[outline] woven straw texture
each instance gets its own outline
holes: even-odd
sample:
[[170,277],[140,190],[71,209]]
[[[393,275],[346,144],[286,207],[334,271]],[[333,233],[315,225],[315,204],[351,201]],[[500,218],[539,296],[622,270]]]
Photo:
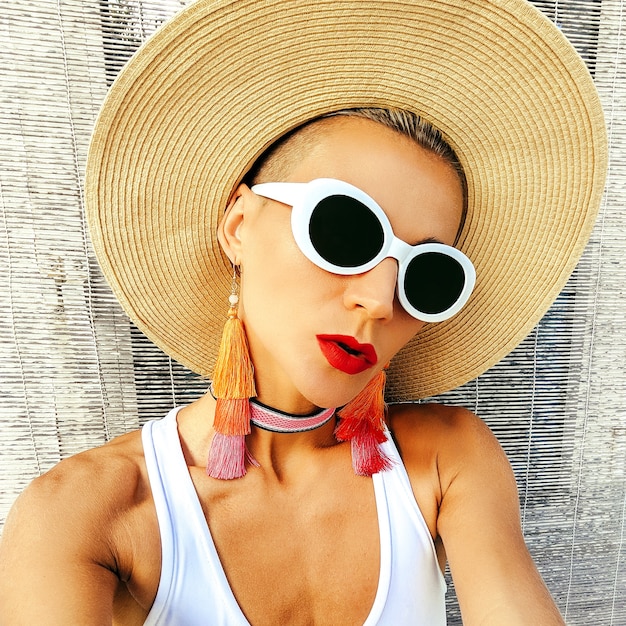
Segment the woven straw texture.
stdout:
[[[0,294],[0,526],[16,496],[29,481],[65,457],[133,429],[149,419],[162,417],[171,406],[187,403],[205,391],[207,383],[156,348],[127,319],[100,272],[86,232],[82,179],[90,133],[108,88],[125,60],[168,16],[183,7],[179,0],[10,0],[4,4],[0,30]],[[606,191],[591,239],[573,274],[543,318],[513,352],[476,379],[436,399],[465,406],[481,415],[497,435],[512,463],[518,483],[525,538],[541,572],[570,626],[626,625],[626,517],[626,368],[626,292],[626,3],[622,0],[537,0],[536,5],[559,27],[583,56],[601,96],[608,131],[610,158]],[[448,594],[449,625],[461,624],[452,585]]]
[[390,401],[413,400],[451,389],[476,377],[514,348],[538,322],[567,280],[589,237],[603,190],[605,165],[604,122],[599,100],[584,64],[553,24],[529,4],[520,17],[518,1],[427,1],[416,3],[338,0],[330,2],[295,0],[280,5],[279,20],[275,3],[242,0],[236,3],[200,0],[159,32],[137,54],[110,91],[97,125],[87,167],[86,203],[93,244],[106,277],[130,317],[148,337],[182,364],[203,375],[212,373],[230,280],[230,270],[215,240],[217,225],[232,189],[261,151],[286,131],[319,114],[353,106],[400,106],[423,114],[449,137],[468,173],[469,211],[461,246],[477,267],[477,287],[465,310],[447,322],[428,326],[392,361],[387,391]]

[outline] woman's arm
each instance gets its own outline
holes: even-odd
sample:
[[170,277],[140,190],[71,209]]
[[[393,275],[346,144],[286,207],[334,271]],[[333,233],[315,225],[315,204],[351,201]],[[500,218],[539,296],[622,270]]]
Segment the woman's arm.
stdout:
[[519,511],[519,500],[513,472],[503,451],[493,434],[483,422],[469,411],[452,410],[449,442],[441,447],[438,462],[442,488],[442,498],[438,520],[438,530],[445,547],[465,625],[497,626],[564,625],[563,620],[528,551],[522,533]]
[[10,626],[29,626],[33,624],[60,625],[76,624],[87,625],[111,625],[114,595],[119,581],[114,571],[114,560],[109,539],[107,517],[111,498],[103,498],[103,490],[96,472],[102,467],[93,467],[82,459],[73,458],[66,461],[32,483],[17,500],[8,518],[0,546],[0,624]]
[[[564,623],[525,545],[521,528],[517,488],[511,467],[501,447],[489,429],[478,417],[466,410],[438,405],[401,405],[401,410],[392,412],[392,427],[416,493],[422,496],[421,507],[432,512],[431,530],[442,540],[449,563],[465,626],[560,626]],[[429,486],[430,499],[424,497],[424,483]]]

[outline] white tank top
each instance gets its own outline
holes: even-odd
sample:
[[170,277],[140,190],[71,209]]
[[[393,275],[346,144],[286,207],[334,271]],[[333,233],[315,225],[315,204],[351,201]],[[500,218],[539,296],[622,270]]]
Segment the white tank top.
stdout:
[[[161,575],[156,597],[145,624],[151,626],[250,626],[230,589],[184,459],[178,435],[176,417],[178,409],[174,409],[162,420],[147,422],[143,428],[142,437],[147,469],[158,518],[162,549]],[[432,538],[413,495],[407,474],[391,437],[382,447],[394,463],[393,469],[373,476],[380,535],[380,571],[376,596],[364,626],[445,626],[445,582],[439,567]]]

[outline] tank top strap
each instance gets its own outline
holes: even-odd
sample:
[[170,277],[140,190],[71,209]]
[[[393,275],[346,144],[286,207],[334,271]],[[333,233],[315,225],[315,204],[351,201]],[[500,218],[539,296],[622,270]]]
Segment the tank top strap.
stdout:
[[233,596],[221,564],[185,461],[179,438],[176,417],[180,407],[171,411],[164,419],[146,423],[141,431],[147,469],[157,514],[161,541],[161,574],[157,594],[145,624],[149,626],[197,626],[209,624],[213,626],[250,626]]
[[387,441],[382,444],[383,450],[392,461],[392,469],[373,475],[376,489],[385,494],[378,506],[387,506],[391,541],[391,573],[388,596],[384,609],[379,618],[379,624],[403,624],[415,626],[446,626],[445,602],[446,584],[438,562],[435,546],[428,527],[413,493],[410,480],[402,459],[389,431],[386,431]]

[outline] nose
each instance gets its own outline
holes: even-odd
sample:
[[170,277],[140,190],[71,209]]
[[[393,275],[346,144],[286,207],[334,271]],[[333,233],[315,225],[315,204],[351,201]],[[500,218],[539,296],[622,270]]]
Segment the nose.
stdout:
[[368,272],[349,277],[344,296],[344,304],[349,309],[362,309],[370,319],[390,320],[393,316],[398,268],[397,262],[392,258],[386,258]]

